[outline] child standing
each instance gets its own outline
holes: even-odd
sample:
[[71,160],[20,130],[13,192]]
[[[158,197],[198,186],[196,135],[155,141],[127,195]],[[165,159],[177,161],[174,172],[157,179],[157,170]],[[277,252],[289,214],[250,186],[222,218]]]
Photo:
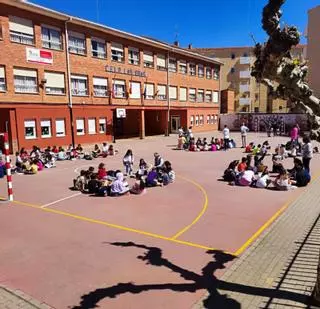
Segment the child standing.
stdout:
[[133,170],[133,168],[134,158],[133,153],[131,149],[128,149],[123,159],[123,163],[125,167],[125,174],[127,175],[131,175]]

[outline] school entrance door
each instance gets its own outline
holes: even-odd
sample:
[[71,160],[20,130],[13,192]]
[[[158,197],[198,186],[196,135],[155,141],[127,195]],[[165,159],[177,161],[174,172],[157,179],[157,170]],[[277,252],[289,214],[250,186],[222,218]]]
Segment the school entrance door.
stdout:
[[178,133],[178,130],[181,125],[180,116],[171,116],[171,133]]

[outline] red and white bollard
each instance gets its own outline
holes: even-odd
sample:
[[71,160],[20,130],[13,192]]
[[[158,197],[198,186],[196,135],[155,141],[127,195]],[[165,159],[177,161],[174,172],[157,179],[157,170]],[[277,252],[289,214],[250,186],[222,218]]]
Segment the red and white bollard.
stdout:
[[13,192],[12,179],[11,166],[9,150],[9,144],[8,133],[3,133],[4,141],[4,149],[5,161],[7,180],[8,196],[8,200],[11,201],[13,201]]

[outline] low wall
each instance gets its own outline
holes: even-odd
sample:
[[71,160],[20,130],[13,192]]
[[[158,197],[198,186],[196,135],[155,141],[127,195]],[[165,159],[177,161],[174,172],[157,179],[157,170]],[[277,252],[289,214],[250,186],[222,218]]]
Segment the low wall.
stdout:
[[307,131],[311,128],[306,114],[302,114],[268,113],[240,113],[238,114],[220,114],[220,130],[223,129],[224,125],[227,125],[231,131],[239,131],[241,124],[245,123],[251,131],[256,132],[265,132],[268,126],[272,126],[274,129],[279,128],[282,133],[286,133],[290,132],[291,128],[297,123],[299,124],[301,131]]

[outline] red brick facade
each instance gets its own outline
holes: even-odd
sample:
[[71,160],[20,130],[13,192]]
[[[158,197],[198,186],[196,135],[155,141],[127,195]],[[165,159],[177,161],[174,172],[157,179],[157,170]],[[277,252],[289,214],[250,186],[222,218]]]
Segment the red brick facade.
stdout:
[[[214,98],[213,91],[219,94],[219,79],[213,77],[215,70],[219,71],[220,63],[202,56],[198,56],[182,49],[100,26],[82,20],[74,19],[67,24],[68,30],[85,34],[86,50],[84,55],[69,53],[71,74],[83,75],[87,77],[87,95],[81,96],[72,96],[72,102],[73,122],[75,143],[94,143],[112,139],[114,133],[117,137],[126,136],[139,136],[164,133],[168,128],[168,110],[170,110],[170,130],[175,117],[179,117],[180,125],[184,127],[190,126],[194,118],[194,132],[217,129],[217,116],[219,112],[219,98],[214,104],[212,99],[210,103],[189,101],[189,88],[202,89],[206,98],[206,91],[211,91]],[[0,0],[0,68],[3,68],[5,79],[5,89],[0,90],[0,132],[8,129],[13,149],[24,147],[30,148],[34,143],[40,146],[55,145],[66,145],[72,143],[69,103],[67,60],[65,32],[65,22],[68,16],[58,13],[53,13],[28,3],[11,2],[7,0]],[[60,28],[62,50],[44,49],[53,53],[53,64],[41,64],[28,62],[26,58],[26,47],[44,50],[41,30],[44,25]],[[32,21],[34,34],[34,45],[29,45],[13,42],[10,35],[9,16],[16,16]],[[13,69],[36,69],[38,90],[35,94],[16,93]],[[45,72],[64,73],[65,87],[65,93],[61,95],[47,94],[45,84],[41,84],[45,79]],[[159,53],[177,59],[177,73],[157,70],[157,57]],[[92,37],[102,38],[106,43],[106,60],[92,57],[91,42]],[[94,77],[108,78],[108,89],[109,97],[98,97],[94,95],[93,81]],[[158,100],[157,91],[157,84],[177,87],[177,99],[165,100]],[[111,83],[114,79],[125,80],[127,95],[123,98],[117,98],[113,96]],[[111,42],[115,42],[123,45],[124,55],[124,62],[115,62],[111,60]],[[36,136],[32,139],[25,139],[25,123],[28,119],[36,122]],[[140,62],[137,66],[128,63],[128,46],[139,49]],[[137,99],[130,98],[130,82],[140,82],[141,96]],[[42,138],[40,124],[41,120],[48,120],[51,124],[51,132],[50,137]],[[55,127],[55,119],[65,119],[65,136],[56,136]],[[153,52],[154,68],[144,67],[143,60],[143,51]],[[144,98],[145,83],[154,84],[154,97],[150,99]],[[116,120],[114,111],[120,107],[126,109],[127,118],[121,120]],[[96,118],[96,133],[88,134],[88,118]],[[84,135],[77,135],[76,124],[76,119],[84,119]],[[107,120],[106,132],[99,134],[99,121],[102,117]],[[188,70],[186,74],[179,73],[179,62],[186,61]],[[180,101],[180,87],[187,88],[187,101]],[[189,63],[196,64],[196,76],[190,76]],[[204,66],[204,77],[198,77],[198,66]],[[106,71],[105,65],[115,67],[117,73]],[[118,73],[118,70],[124,71],[133,70],[133,75]],[[146,77],[134,76],[137,70],[144,73]],[[211,71],[212,78],[206,77],[206,68]],[[197,116],[199,120],[196,125]]]

